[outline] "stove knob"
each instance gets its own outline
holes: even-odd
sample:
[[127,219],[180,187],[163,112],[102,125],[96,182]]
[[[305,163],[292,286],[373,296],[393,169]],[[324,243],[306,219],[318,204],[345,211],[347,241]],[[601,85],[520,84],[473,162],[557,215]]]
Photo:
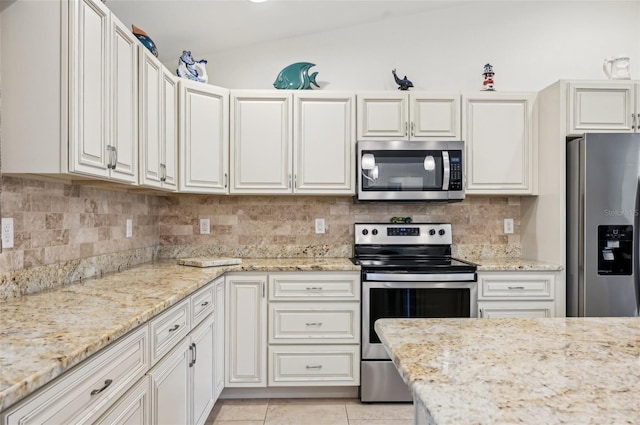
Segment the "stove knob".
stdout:
[[366,236],[369,232],[367,229],[363,229],[362,232],[362,234]]
[[429,235],[431,235],[431,236],[435,235],[436,231],[434,229],[430,229],[429,231]]
[[441,237],[442,236],[445,234],[445,230],[444,229],[440,229],[438,233]]
[[373,229],[372,232],[373,235],[377,235],[378,234],[378,230],[377,229]]

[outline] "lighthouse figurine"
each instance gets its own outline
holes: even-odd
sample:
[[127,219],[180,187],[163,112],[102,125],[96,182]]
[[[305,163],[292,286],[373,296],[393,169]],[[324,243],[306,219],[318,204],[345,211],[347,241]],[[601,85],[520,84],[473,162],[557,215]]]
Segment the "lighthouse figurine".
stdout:
[[484,79],[482,91],[495,91],[493,78],[494,74],[493,68],[491,64],[488,63],[484,65],[484,71],[482,75],[484,76]]

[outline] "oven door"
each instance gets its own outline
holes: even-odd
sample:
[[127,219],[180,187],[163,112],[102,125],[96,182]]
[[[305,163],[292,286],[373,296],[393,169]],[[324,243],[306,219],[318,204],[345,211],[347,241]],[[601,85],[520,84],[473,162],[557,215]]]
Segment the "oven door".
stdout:
[[388,359],[389,357],[374,330],[375,320],[382,318],[435,318],[458,317],[477,317],[477,281],[401,282],[392,282],[362,281],[362,359]]
[[445,201],[460,200],[464,198],[463,181],[463,142],[457,141],[430,142],[388,141],[360,141],[358,145],[358,200],[436,200]]

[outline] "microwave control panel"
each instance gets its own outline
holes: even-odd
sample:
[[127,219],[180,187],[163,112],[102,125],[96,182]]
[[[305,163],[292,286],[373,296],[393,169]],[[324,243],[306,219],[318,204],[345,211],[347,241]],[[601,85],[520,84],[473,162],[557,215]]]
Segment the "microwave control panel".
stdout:
[[450,175],[449,190],[463,190],[462,175],[462,151],[449,151],[450,165]]

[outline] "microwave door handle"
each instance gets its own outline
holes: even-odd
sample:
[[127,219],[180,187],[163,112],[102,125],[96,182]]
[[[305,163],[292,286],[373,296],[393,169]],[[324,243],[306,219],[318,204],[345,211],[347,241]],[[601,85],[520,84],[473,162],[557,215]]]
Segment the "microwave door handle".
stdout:
[[442,190],[444,190],[445,191],[449,189],[450,173],[450,163],[448,151],[442,151],[443,165],[443,169]]

